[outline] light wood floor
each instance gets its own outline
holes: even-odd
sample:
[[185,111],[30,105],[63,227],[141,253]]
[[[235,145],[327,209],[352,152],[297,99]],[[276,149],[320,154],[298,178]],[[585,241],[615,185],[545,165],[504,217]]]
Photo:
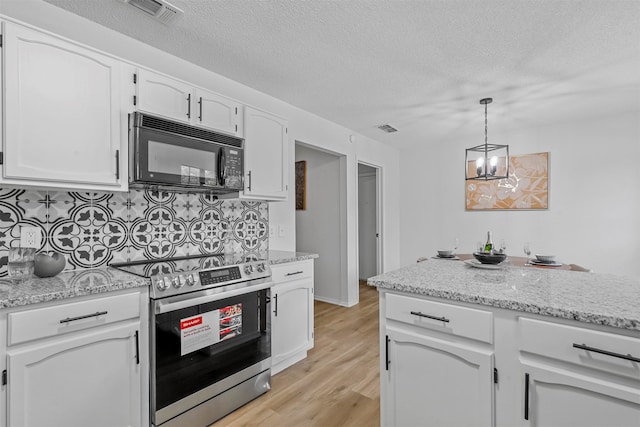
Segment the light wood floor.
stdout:
[[263,426],[294,427],[306,426],[323,427],[346,426],[379,426],[380,395],[379,391],[378,304],[377,290],[360,282],[360,304],[347,308],[322,302],[315,301],[315,345],[306,359],[272,377],[272,389],[268,392],[212,425],[211,427]]

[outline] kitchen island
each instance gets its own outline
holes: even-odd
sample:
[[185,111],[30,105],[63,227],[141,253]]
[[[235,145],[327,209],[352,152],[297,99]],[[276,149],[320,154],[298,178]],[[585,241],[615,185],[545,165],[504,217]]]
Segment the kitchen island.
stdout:
[[470,425],[493,426],[595,425],[640,426],[640,280],[636,278],[510,265],[494,270],[472,267],[461,261],[433,259],[370,278],[367,283],[378,288],[380,297],[381,410],[382,425]]

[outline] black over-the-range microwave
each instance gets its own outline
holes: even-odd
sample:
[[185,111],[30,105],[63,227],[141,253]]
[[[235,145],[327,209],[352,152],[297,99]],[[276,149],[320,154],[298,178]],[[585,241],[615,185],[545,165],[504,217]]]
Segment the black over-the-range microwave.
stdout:
[[131,188],[147,188],[159,190],[197,192],[208,192],[214,195],[221,195],[243,191],[244,165],[244,139],[138,112],[129,114],[129,182]]

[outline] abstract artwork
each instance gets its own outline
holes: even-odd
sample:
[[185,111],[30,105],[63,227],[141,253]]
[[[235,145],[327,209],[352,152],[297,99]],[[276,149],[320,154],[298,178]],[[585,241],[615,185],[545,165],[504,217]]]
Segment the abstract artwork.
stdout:
[[306,210],[306,161],[296,161],[295,164],[295,196],[296,194],[295,206],[296,210]]
[[[548,192],[549,188],[548,169],[549,152],[510,156],[509,178],[505,179],[484,181],[478,180],[465,181],[466,203],[466,210],[531,210],[548,209]],[[470,162],[466,165],[470,176],[475,175],[475,165]]]

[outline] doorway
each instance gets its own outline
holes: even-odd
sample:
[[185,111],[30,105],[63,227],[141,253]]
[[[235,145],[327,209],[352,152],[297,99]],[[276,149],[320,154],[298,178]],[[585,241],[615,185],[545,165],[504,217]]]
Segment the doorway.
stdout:
[[370,277],[380,274],[382,270],[381,249],[381,219],[379,198],[380,190],[380,168],[363,163],[358,163],[358,274],[359,280],[364,281]]
[[346,166],[346,156],[324,150],[296,141],[295,148],[295,162],[305,162],[305,202],[301,208],[295,210],[296,236],[296,251],[314,253],[319,255],[314,264],[314,299],[338,305],[349,306],[349,297],[347,270],[347,255]]

